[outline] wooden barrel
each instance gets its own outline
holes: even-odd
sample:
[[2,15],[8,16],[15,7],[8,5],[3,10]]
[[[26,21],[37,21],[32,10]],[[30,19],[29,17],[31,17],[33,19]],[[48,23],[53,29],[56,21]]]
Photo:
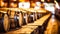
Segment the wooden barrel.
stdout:
[[10,28],[15,28],[15,23],[14,16],[15,18],[15,13],[12,9],[11,12],[11,13],[9,17],[10,19]]
[[9,19],[7,14],[4,15],[4,19],[3,22],[4,20],[3,25],[5,31],[8,31],[10,27]]
[[34,16],[33,12],[31,12],[30,16],[29,14],[30,23],[34,21],[34,18],[33,20]]
[[0,16],[1,14],[0,19],[0,31],[4,31],[7,32],[8,31],[10,27],[9,18],[7,14],[8,13],[4,11],[0,11]]
[[14,19],[16,28],[19,27],[19,12],[15,12]]
[[23,22],[23,19],[22,10],[19,14],[19,26],[22,26]]
[[27,24],[26,19],[26,13],[23,13],[23,25],[26,25]]
[[37,12],[35,12],[35,20],[37,20]]
[[33,12],[33,21],[35,21],[35,12]]
[[28,24],[28,14],[26,12],[26,24]]

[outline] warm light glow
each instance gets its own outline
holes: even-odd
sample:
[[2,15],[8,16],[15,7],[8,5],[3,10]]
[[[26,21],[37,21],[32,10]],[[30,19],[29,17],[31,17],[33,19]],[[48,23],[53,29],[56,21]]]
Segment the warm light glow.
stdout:
[[4,13],[8,13],[4,11],[0,11],[0,12]]
[[19,0],[20,2],[24,2],[26,0]]
[[58,5],[57,1],[53,1],[56,3],[55,6],[56,8],[60,9],[59,5]]
[[55,10],[54,4],[52,3],[46,3],[45,5],[45,9],[52,12],[54,14],[56,13],[54,12]]
[[17,4],[13,3],[11,3],[10,6],[13,7],[17,7]]
[[4,4],[4,2],[1,2],[1,6],[5,5]]
[[15,1],[17,0],[12,0]]
[[41,2],[36,2],[36,6],[37,4],[39,7],[40,3]]
[[[23,8],[24,5],[23,5],[23,2],[21,3],[21,2],[19,3],[19,8]],[[23,5],[23,6],[22,5]]]
[[11,3],[11,6],[15,5],[13,4],[15,3]]
[[29,2],[25,2],[24,4],[24,8],[30,8],[30,3]]
[[3,12],[6,13],[8,12]]
[[35,3],[31,1],[31,7],[33,8],[37,5]]
[[4,7],[7,7],[7,3],[6,4],[5,2]]
[[14,4],[14,7],[17,7],[17,4]]
[[30,3],[28,2],[20,2],[19,4],[19,8],[30,8]]
[[40,7],[40,2],[36,2],[35,9],[39,9]]
[[[50,11],[54,11],[54,4],[52,3],[47,4],[49,3],[45,3],[45,9]],[[52,9],[51,10],[51,8],[52,8]]]
[[44,0],[41,0],[41,2],[44,2]]

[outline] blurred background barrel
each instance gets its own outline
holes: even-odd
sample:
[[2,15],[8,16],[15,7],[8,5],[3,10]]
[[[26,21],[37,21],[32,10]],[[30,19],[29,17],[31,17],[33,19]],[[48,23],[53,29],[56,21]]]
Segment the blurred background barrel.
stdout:
[[0,12],[0,31],[8,31],[10,27],[9,18],[7,14],[8,13],[3,12],[5,13]]

